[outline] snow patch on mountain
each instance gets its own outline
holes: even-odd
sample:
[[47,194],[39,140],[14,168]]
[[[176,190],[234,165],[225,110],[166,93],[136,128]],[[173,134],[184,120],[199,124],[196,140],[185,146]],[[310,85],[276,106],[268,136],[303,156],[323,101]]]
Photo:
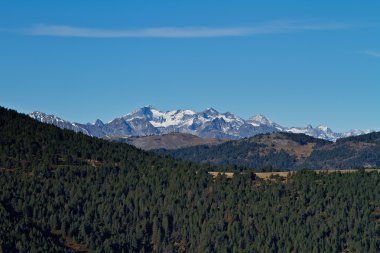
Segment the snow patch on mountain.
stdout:
[[280,132],[301,133],[326,140],[335,141],[340,138],[365,134],[374,131],[370,130],[353,130],[343,133],[336,133],[326,126],[320,125],[316,127],[309,125],[305,127],[285,127],[278,124],[260,114],[245,120],[229,112],[221,113],[213,108],[208,108],[204,111],[198,112],[189,109],[183,110],[162,111],[152,106],[146,106],[120,117],[114,119],[107,123],[104,123],[99,119],[92,123],[83,124],[67,121],[53,115],[48,115],[41,112],[34,112],[28,115],[39,121],[55,125],[61,128],[69,129],[89,135],[99,137],[120,137],[139,136],[158,135],[176,132],[193,134],[202,137],[212,138],[235,139],[245,138],[264,133]]
[[72,122],[64,120],[54,115],[48,115],[42,112],[36,111],[29,114],[30,117],[44,123],[52,124],[63,129],[67,129],[72,130],[76,132],[81,132],[88,135],[91,135],[88,131],[79,124]]

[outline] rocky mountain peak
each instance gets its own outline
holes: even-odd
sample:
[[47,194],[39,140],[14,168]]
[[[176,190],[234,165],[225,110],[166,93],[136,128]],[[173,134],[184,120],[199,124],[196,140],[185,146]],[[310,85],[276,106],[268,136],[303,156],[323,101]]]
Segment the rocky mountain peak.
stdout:
[[84,124],[67,121],[53,115],[47,115],[41,112],[33,112],[29,116],[42,122],[53,124],[59,127],[68,129],[94,136],[101,137],[110,137],[115,136],[120,137],[137,136],[160,135],[176,132],[181,133],[186,133],[209,138],[238,139],[265,133],[280,132],[301,133],[318,138],[334,141],[340,138],[367,133],[372,131],[351,130],[345,133],[335,133],[330,128],[320,125],[315,128],[311,125],[304,127],[284,127],[274,122],[263,115],[259,114],[247,120],[241,118],[230,112],[222,113],[211,107],[201,112],[195,112],[191,110],[176,110],[164,112],[150,105],[138,109],[122,117],[116,118],[108,123],[104,123],[100,120],[96,120],[95,124]]

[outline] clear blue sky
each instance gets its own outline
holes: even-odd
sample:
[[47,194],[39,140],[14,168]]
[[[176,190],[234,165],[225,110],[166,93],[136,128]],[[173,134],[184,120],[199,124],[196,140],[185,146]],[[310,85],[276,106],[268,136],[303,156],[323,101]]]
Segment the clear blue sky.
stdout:
[[380,130],[380,1],[223,1],[219,0],[181,1],[38,1],[2,0],[0,6],[0,105],[26,112],[37,110],[58,115],[66,119],[81,122],[92,122],[97,118],[107,121],[144,105],[151,104],[163,110],[188,108],[200,111],[207,107],[213,107],[222,112],[230,111],[244,118],[261,113],[286,126],[298,126],[324,124],[339,132],[353,128]]

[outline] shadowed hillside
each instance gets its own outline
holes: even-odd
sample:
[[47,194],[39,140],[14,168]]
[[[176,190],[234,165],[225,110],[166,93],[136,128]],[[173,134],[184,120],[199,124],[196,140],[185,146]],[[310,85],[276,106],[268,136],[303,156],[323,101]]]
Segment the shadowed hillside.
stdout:
[[197,162],[224,165],[235,165],[249,167],[264,170],[292,170],[304,168],[313,169],[340,169],[359,168],[363,167],[370,168],[380,167],[380,132],[354,137],[344,138],[339,140],[335,143],[311,137],[303,134],[281,133],[277,133],[260,135],[247,139],[232,141],[218,145],[210,146],[203,145],[192,147],[168,151],[164,150],[159,150],[156,152],[167,154],[177,158]]

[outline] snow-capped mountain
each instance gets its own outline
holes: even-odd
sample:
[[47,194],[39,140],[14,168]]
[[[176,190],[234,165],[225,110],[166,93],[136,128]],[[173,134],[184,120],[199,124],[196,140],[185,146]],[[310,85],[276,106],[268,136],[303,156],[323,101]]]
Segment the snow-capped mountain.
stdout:
[[85,128],[81,127],[81,124],[76,123],[67,121],[53,115],[48,115],[42,112],[41,112],[36,111],[29,114],[30,117],[44,123],[52,124],[63,129],[67,129],[72,130],[76,132],[81,132],[85,134],[90,135],[90,134]]
[[301,133],[312,136],[317,138],[329,140],[335,140],[341,137],[341,133],[335,133],[329,128],[325,126],[320,125],[315,128],[314,129],[311,125],[307,125],[305,128],[299,127],[293,127],[285,129],[283,129],[287,132],[296,133]]
[[34,112],[29,115],[33,118],[42,122],[53,124],[59,127],[72,130],[100,138],[107,137],[120,137],[139,136],[158,135],[176,132],[193,134],[201,137],[212,138],[237,139],[248,137],[264,133],[280,132],[303,133],[318,138],[334,141],[340,138],[364,134],[371,132],[371,130],[364,131],[360,130],[353,130],[343,133],[336,133],[326,126],[318,126],[314,128],[310,125],[303,127],[284,127],[274,122],[262,115],[257,115],[249,119],[245,120],[231,113],[221,113],[213,108],[207,108],[205,111],[197,112],[190,110],[176,110],[163,112],[151,106],[146,106],[106,123],[104,123],[99,119],[92,123],[83,124],[66,121],[53,115],[47,115],[41,112]]

